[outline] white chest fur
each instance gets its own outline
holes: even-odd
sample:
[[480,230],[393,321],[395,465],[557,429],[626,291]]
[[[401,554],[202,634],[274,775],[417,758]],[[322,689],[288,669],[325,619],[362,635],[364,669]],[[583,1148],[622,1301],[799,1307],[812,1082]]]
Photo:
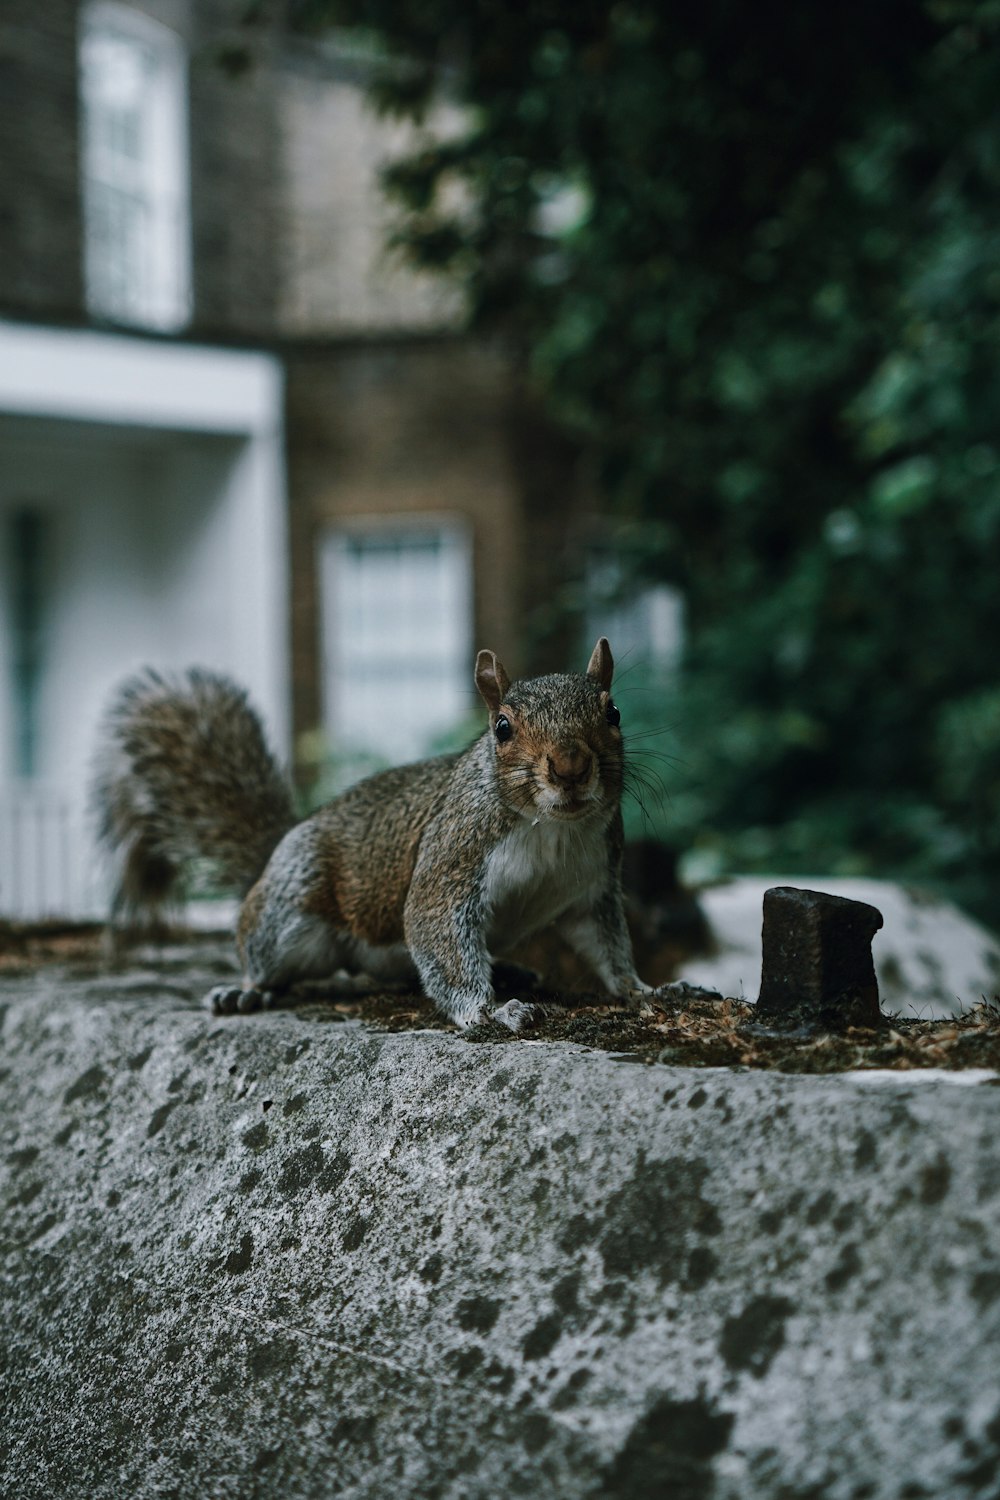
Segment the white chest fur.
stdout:
[[495,847],[487,859],[485,895],[491,914],[488,944],[494,955],[553,922],[572,907],[588,904],[606,883],[608,854],[606,829],[597,821],[581,823],[531,822],[524,820]]

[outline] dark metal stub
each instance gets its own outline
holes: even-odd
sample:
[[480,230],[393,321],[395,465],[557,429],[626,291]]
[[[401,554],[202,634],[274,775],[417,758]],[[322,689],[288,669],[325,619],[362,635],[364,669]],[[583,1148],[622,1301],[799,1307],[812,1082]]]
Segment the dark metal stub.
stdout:
[[761,987],[756,1010],[758,1018],[840,1031],[848,1026],[877,1026],[882,1022],[871,945],[875,933],[883,926],[883,916],[875,907],[858,901],[819,892],[788,887],[767,889],[763,899],[763,957]]

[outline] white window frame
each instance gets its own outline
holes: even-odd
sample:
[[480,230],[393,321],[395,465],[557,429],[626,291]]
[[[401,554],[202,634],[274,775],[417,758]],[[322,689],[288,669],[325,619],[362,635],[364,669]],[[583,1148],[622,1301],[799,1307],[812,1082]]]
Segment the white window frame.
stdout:
[[[473,549],[471,528],[460,516],[422,513],[348,518],[325,529],[320,538],[319,550],[323,727],[327,741],[337,753],[362,752],[392,764],[417,759],[431,751],[438,736],[453,728],[474,705],[473,674]],[[378,670],[379,662],[366,659],[365,622],[350,623],[344,616],[345,571],[351,551],[361,545],[425,540],[431,536],[443,544],[450,573],[449,648],[437,658],[427,656],[429,644],[416,610],[408,621],[404,602],[398,631],[392,636],[391,659],[398,667],[412,704],[394,704],[393,715],[398,731],[389,727],[387,713],[381,728],[366,721],[367,714],[353,698],[360,671]],[[448,682],[435,684],[434,668],[450,670]]]
[[[81,164],[84,228],[84,277],[88,312],[116,323],[175,333],[189,322],[191,313],[191,242],[186,50],[181,39],[167,27],[113,0],[92,0],[81,12],[79,53]],[[130,121],[127,101],[116,117],[106,93],[100,94],[99,54],[101,47],[121,47],[121,60],[142,72],[141,100]],[[123,131],[134,123],[134,153],[123,148]],[[128,89],[127,75],[119,86]]]

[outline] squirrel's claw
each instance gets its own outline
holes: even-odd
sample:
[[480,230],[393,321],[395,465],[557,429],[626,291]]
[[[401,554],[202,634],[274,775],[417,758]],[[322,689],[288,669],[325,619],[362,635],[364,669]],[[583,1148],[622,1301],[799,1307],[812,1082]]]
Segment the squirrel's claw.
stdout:
[[654,1014],[654,1000],[658,997],[659,991],[648,985],[641,984],[627,990],[624,997],[629,1008],[635,1012],[641,1017],[648,1017]]
[[225,985],[219,985],[212,988],[205,997],[206,1008],[214,1015],[230,1015],[236,1013],[238,1001],[242,993],[241,988]]
[[219,985],[210,990],[206,997],[205,1004],[212,1014],[219,1015],[247,1014],[258,1010],[271,1008],[276,1002],[274,991],[262,990],[254,986],[244,988],[235,986]]

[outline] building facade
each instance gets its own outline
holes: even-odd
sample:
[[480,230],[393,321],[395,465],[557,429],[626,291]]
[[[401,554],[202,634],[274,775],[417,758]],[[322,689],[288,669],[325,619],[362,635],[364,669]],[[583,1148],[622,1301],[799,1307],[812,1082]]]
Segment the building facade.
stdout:
[[[404,264],[386,248],[392,218],[378,182],[383,164],[413,142],[410,128],[377,120],[365,105],[366,60],[344,43],[306,43],[288,33],[280,6],[256,8],[252,25],[240,0],[6,0],[0,19],[0,916],[97,912],[102,891],[84,804],[88,759],[102,705],[115,681],[144,662],[171,669],[195,662],[230,672],[249,686],[277,745],[315,794],[358,767],[421,756],[460,730],[475,708],[470,669],[478,645],[495,648],[514,672],[571,662],[580,651],[558,598],[568,576],[585,577],[586,536],[600,536],[576,478],[576,458],[518,397],[502,355],[466,337],[460,293]],[[459,117],[443,103],[427,128],[449,132]]]
[[103,901],[86,800],[89,761],[101,708],[117,680],[148,661],[169,669],[204,660],[247,681],[283,749],[290,743],[284,366],[268,344],[277,306],[276,102],[264,76],[227,95],[228,79],[207,60],[227,30],[221,6],[68,4],[33,7],[15,0],[0,15],[0,267],[0,914],[26,917],[93,914]]

